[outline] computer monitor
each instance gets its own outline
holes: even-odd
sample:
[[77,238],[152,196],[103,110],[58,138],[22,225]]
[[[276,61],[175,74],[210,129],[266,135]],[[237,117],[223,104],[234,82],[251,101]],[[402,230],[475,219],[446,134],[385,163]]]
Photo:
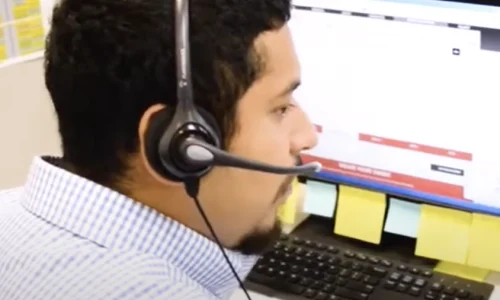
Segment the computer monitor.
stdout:
[[322,180],[374,190],[423,202],[500,216],[500,95],[498,86],[500,65],[500,9],[496,7],[445,1],[319,0],[295,0],[290,27],[302,68],[302,84],[295,95],[298,102],[309,115],[319,134],[319,145],[302,156],[304,162],[319,160],[325,168],[317,177]]

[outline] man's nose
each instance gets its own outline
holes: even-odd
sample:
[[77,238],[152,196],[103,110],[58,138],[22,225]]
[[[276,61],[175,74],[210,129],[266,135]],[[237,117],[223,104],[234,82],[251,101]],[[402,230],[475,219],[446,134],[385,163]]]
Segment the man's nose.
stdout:
[[293,132],[291,149],[294,154],[299,154],[300,152],[314,148],[318,142],[318,136],[316,128],[312,123],[306,113],[301,109],[300,110],[294,124],[294,130]]

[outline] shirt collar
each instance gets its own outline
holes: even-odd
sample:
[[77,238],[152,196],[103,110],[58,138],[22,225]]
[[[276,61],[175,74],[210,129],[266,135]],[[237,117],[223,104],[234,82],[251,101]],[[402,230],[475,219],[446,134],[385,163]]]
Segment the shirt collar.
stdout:
[[[217,244],[177,222],[117,192],[62,169],[49,162],[57,159],[46,157],[35,157],[24,188],[25,194],[22,204],[30,212],[57,226],[106,248],[142,252],[164,259],[185,273],[192,279],[217,296],[222,297],[235,289],[238,285]],[[237,252],[225,250],[240,278],[245,278],[257,259],[253,256],[245,256]]]

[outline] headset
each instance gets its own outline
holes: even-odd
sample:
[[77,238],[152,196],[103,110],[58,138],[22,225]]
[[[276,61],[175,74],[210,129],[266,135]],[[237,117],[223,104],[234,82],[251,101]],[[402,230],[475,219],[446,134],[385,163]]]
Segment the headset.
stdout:
[[222,142],[221,132],[213,116],[205,110],[194,103],[191,69],[189,33],[189,0],[175,0],[175,43],[177,87],[177,102],[174,108],[167,107],[152,115],[145,139],[145,150],[147,159],[153,170],[166,179],[171,181],[184,183],[188,195],[194,199],[199,211],[228,264],[232,272],[248,299],[251,299],[241,280],[236,272],[197,198],[200,178],[207,174],[214,166],[232,167],[283,175],[305,175],[321,171],[321,164],[317,162],[291,167],[276,166],[236,156],[222,149],[221,140]]

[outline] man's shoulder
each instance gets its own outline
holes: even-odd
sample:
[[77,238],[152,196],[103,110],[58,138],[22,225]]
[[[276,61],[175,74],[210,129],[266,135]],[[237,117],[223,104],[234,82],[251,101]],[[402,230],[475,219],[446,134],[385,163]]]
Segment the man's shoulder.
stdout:
[[0,190],[0,219],[13,214],[19,210],[17,210],[20,206],[20,200],[22,196],[23,188],[19,187],[20,188],[15,188]]
[[37,297],[29,299],[38,300],[50,299],[54,300],[73,299],[117,300],[166,299],[210,299],[205,292],[174,266],[162,259],[140,253],[125,251],[116,251],[103,248],[94,248],[92,251],[73,249],[56,253],[40,253],[37,259],[31,261],[31,266],[27,269],[20,270],[17,277],[15,267],[9,282],[16,278],[22,278],[28,270],[31,274],[26,282],[31,282],[24,287],[25,282],[20,282],[2,287],[0,290],[16,287],[18,293],[25,293],[22,297],[28,297],[36,293]]
[[8,203],[18,201],[19,197],[23,190],[23,187],[17,187],[13,188],[5,189],[0,189],[0,204],[4,203]]

